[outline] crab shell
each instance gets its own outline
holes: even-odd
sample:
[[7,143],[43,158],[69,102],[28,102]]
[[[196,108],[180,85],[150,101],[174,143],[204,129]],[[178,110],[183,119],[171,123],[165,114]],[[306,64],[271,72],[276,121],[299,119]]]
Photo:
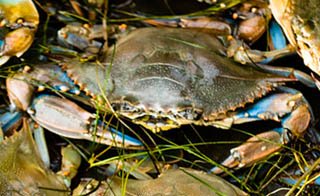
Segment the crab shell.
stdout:
[[273,15],[277,21],[281,26],[291,44],[297,48],[297,52],[301,55],[304,60],[305,65],[307,66],[316,73],[320,76],[320,58],[319,54],[320,48],[320,26],[319,28],[320,20],[320,14],[318,13],[320,4],[320,0],[270,0],[270,7],[272,11]]
[[106,181],[99,182],[93,179],[82,179],[78,187],[74,191],[74,195],[83,195],[89,193],[94,196],[101,195],[120,195],[125,192],[134,195],[146,196],[147,195],[209,195],[214,196],[222,194],[225,195],[233,195],[244,196],[249,195],[238,188],[219,177],[214,175],[207,174],[203,172],[188,168],[180,168],[176,169],[172,168],[161,174],[158,178],[149,180],[140,180],[128,179],[127,184],[123,188],[123,180],[115,176],[114,176]]
[[262,72],[250,66],[239,64],[225,57],[225,49],[220,40],[210,34],[189,29],[163,28],[141,28],[132,32],[127,36],[119,40],[116,45],[109,50],[103,64],[88,62],[80,63],[74,60],[66,60],[61,64],[73,81],[94,98],[100,102],[104,97],[117,113],[130,119],[134,122],[143,126],[155,132],[179,127],[184,124],[215,125],[217,121],[225,119],[237,109],[261,97],[278,85],[290,79]]
[[24,128],[20,131],[15,133],[11,136],[0,142],[1,151],[0,154],[1,158],[0,167],[0,195],[21,195],[55,195],[59,196],[68,195],[68,190],[60,176],[55,174],[45,166],[40,158],[39,153],[35,146],[31,133],[25,121],[24,123]]

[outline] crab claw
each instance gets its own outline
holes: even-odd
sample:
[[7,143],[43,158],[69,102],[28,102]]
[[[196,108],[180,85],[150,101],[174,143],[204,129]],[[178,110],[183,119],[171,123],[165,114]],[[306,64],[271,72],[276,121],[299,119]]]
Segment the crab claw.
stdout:
[[[237,147],[230,150],[230,156],[225,159],[221,164],[227,167],[232,168],[241,168],[245,166],[251,165],[264,158],[270,154],[277,151],[281,149],[282,139],[280,134],[276,131],[269,131],[257,135],[249,139],[243,144]],[[224,170],[218,167],[214,167],[210,172],[217,174],[222,173]]]
[[[266,132],[261,133],[248,139],[245,143],[235,148],[231,149],[229,157],[223,161],[222,165],[229,168],[240,169],[240,168],[250,166],[255,163],[273,153],[280,150],[284,144],[289,143],[289,132],[296,137],[301,137],[312,134],[314,138],[319,136],[317,133],[312,131],[312,129],[308,129],[309,125],[313,120],[313,114],[308,103],[302,95],[301,93],[293,89],[283,87],[279,87],[279,93],[268,96],[242,111],[240,111],[233,116],[233,124],[242,124],[242,123],[260,120],[272,120],[281,123],[281,127],[276,128]],[[225,170],[221,167],[216,167],[210,170],[217,175]]]
[[35,7],[35,6],[31,0],[15,0],[11,1],[7,0],[0,0],[0,30],[1,34],[0,41],[0,65],[4,64],[10,57],[15,56],[19,57],[31,46],[37,27],[39,23],[39,15]]
[[86,111],[71,101],[61,98],[53,96],[47,95],[41,95],[34,99],[33,103],[27,110],[30,115],[38,124],[47,129],[59,135],[64,136],[70,138],[79,139],[83,139],[117,147],[141,149],[143,144],[138,140],[122,133],[112,128],[107,126],[101,122],[97,122],[94,115]]

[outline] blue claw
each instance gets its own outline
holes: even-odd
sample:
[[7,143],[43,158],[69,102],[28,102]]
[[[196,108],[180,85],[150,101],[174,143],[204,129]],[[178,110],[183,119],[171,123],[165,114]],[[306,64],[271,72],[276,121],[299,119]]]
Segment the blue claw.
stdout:
[[43,94],[34,98],[32,105],[28,110],[28,112],[30,115],[38,124],[52,132],[65,137],[77,139],[83,139],[100,143],[108,145],[126,148],[135,148],[142,149],[142,143],[138,140],[112,128],[103,122],[95,120],[95,116],[77,105],[73,102],[69,100],[54,96]]
[[[243,144],[235,148],[231,149],[230,154],[222,163],[224,166],[237,169],[242,167],[249,166],[276,151],[281,149],[282,144],[286,144],[289,140],[287,132],[290,131],[294,136],[302,137],[307,131],[312,132],[312,131],[308,129],[309,124],[313,119],[313,115],[308,103],[300,92],[287,88],[278,88],[278,90],[282,92],[269,95],[250,106],[230,117],[231,120],[224,122],[235,124],[241,124],[247,122],[261,120],[271,120],[280,122],[282,126],[259,134],[250,138]],[[215,173],[220,173],[224,171],[217,167],[210,170]]]
[[[286,122],[285,118],[281,118],[278,116],[282,116],[290,114],[292,110],[292,107],[290,107],[286,104],[292,99],[292,100],[302,98],[300,97],[288,96],[288,94],[272,94],[262,99],[255,103],[251,106],[247,107],[245,110],[238,113],[234,116],[235,121],[236,120],[235,124],[238,124],[237,121],[242,122],[240,123],[246,122],[262,120],[268,120],[266,119],[282,122]],[[281,130],[283,129],[277,129],[277,131]]]
[[235,121],[235,124],[259,120],[273,120],[281,123],[282,127],[276,131],[288,129],[297,136],[301,136],[305,133],[310,121],[313,121],[314,117],[309,104],[299,91],[294,90],[289,88],[279,87],[279,90],[283,92],[270,95],[260,100],[256,103],[235,115],[234,117]]

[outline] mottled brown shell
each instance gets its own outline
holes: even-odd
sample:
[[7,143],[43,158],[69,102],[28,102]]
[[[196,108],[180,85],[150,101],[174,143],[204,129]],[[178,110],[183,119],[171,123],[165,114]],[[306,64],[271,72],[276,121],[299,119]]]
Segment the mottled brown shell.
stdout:
[[[1,158],[0,167],[0,195],[49,195],[53,193],[58,196],[63,196],[68,195],[68,190],[63,181],[62,178],[44,166],[44,164],[40,157],[33,140],[31,130],[27,129],[27,124],[25,121],[24,124],[23,129],[6,138],[0,142],[1,151],[0,154]],[[54,192],[51,190],[61,190]]]
[[189,124],[212,125],[214,121],[220,120],[227,117],[227,111],[233,111],[247,103],[252,102],[266,93],[283,80],[283,78],[262,72],[252,67],[236,63],[224,56],[224,47],[218,39],[210,34],[188,29],[164,28],[142,28],[134,31],[124,38],[119,40],[115,46],[108,51],[106,63],[102,65],[87,63],[70,62],[65,65],[67,71],[73,80],[77,81],[87,92],[95,97],[99,95],[105,95],[117,113],[131,119],[135,122],[155,131],[178,127],[183,124]]

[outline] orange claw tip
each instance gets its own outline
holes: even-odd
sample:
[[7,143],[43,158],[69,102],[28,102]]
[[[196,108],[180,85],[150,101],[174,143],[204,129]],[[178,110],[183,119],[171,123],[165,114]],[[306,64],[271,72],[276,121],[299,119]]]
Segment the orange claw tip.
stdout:
[[217,166],[212,168],[209,172],[210,173],[216,174],[220,174],[224,172],[225,171],[224,169],[241,167],[240,162],[232,156],[230,155],[229,157],[225,159],[221,165],[222,166]]

